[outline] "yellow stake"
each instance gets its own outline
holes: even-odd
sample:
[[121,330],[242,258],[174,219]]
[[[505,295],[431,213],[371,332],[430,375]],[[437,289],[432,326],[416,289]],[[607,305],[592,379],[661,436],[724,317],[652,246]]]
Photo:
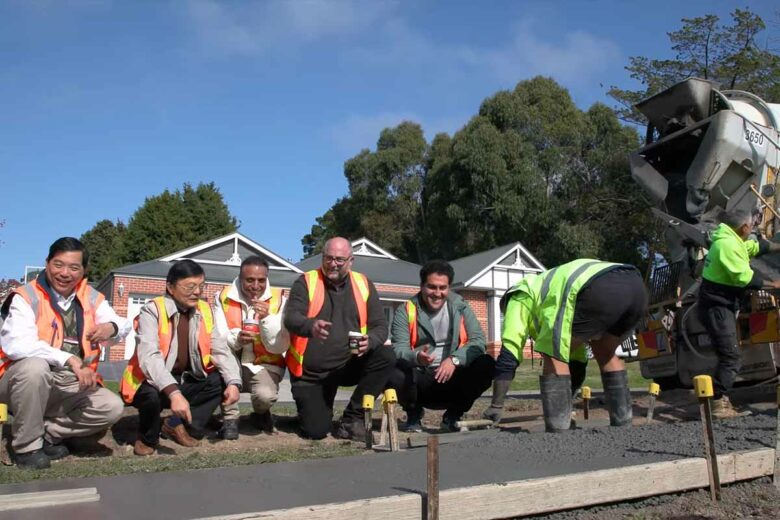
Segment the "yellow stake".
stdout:
[[384,393],[384,400],[385,412],[387,415],[389,439],[391,451],[399,451],[400,447],[399,446],[398,429],[395,412],[396,412],[395,407],[398,401],[396,391],[393,389],[387,389]]
[[372,413],[374,406],[374,396],[368,394],[363,396],[364,425],[365,433],[365,445],[366,449],[373,449],[372,419]]
[[705,457],[707,461],[708,472],[710,483],[711,497],[713,501],[721,501],[721,490],[717,460],[715,449],[711,410],[711,399],[714,395],[712,382],[712,378],[708,375],[700,375],[693,378],[695,393],[699,399],[704,435]]
[[651,382],[648,389],[649,395],[649,399],[647,417],[646,422],[648,423],[653,420],[654,409],[656,398],[660,392],[660,386],[654,382]]
[[591,388],[587,386],[583,386],[581,389],[581,394],[583,399],[584,419],[587,420],[589,419],[589,401],[591,398]]

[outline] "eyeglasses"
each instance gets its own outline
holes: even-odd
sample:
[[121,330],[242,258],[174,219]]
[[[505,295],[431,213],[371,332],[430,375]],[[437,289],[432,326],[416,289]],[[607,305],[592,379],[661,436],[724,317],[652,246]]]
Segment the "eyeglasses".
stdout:
[[198,292],[204,292],[206,287],[206,283],[197,284],[191,283],[186,285],[176,285],[186,294],[192,294]]
[[353,257],[336,257],[327,255],[323,257],[324,263],[328,264],[331,263],[340,266],[346,264]]

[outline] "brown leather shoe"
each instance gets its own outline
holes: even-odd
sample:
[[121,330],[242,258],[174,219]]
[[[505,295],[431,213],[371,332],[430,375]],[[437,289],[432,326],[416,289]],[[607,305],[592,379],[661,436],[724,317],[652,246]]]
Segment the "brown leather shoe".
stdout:
[[199,446],[200,442],[190,436],[183,424],[179,424],[174,427],[169,426],[166,420],[163,424],[161,433],[178,444],[185,447],[195,447]]
[[140,456],[149,456],[155,453],[155,449],[152,447],[147,445],[139,439],[135,441],[133,451],[135,455]]

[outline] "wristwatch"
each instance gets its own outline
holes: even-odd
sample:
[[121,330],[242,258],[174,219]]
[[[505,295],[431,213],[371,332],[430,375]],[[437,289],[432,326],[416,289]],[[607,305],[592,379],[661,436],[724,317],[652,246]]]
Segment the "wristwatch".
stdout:
[[452,356],[450,358],[454,366],[458,367],[460,365],[460,361],[459,358]]

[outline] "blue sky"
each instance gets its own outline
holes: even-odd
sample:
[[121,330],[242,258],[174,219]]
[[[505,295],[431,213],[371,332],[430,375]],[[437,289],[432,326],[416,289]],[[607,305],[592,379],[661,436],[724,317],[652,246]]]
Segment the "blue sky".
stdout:
[[726,21],[733,8],[748,5],[771,26],[764,36],[778,36],[776,1],[663,1],[656,3],[620,1],[423,1],[411,2],[334,1],[258,2],[244,1],[0,0],[0,175],[3,196],[0,205],[0,278],[20,277],[26,265],[42,265],[50,242],[63,235],[79,236],[101,219],[127,221],[146,197],[190,183],[215,181],[241,225],[239,231],[294,262],[302,256],[301,240],[321,214],[348,191],[342,163],[365,147],[374,148],[380,130],[406,119],[421,123],[429,139],[442,130],[452,134],[468,121],[484,98],[539,74],[550,75],[568,89],[581,109],[603,100],[609,85],[632,86],[623,68],[632,55],[669,56],[667,32],[680,27],[680,18],[716,14]]

